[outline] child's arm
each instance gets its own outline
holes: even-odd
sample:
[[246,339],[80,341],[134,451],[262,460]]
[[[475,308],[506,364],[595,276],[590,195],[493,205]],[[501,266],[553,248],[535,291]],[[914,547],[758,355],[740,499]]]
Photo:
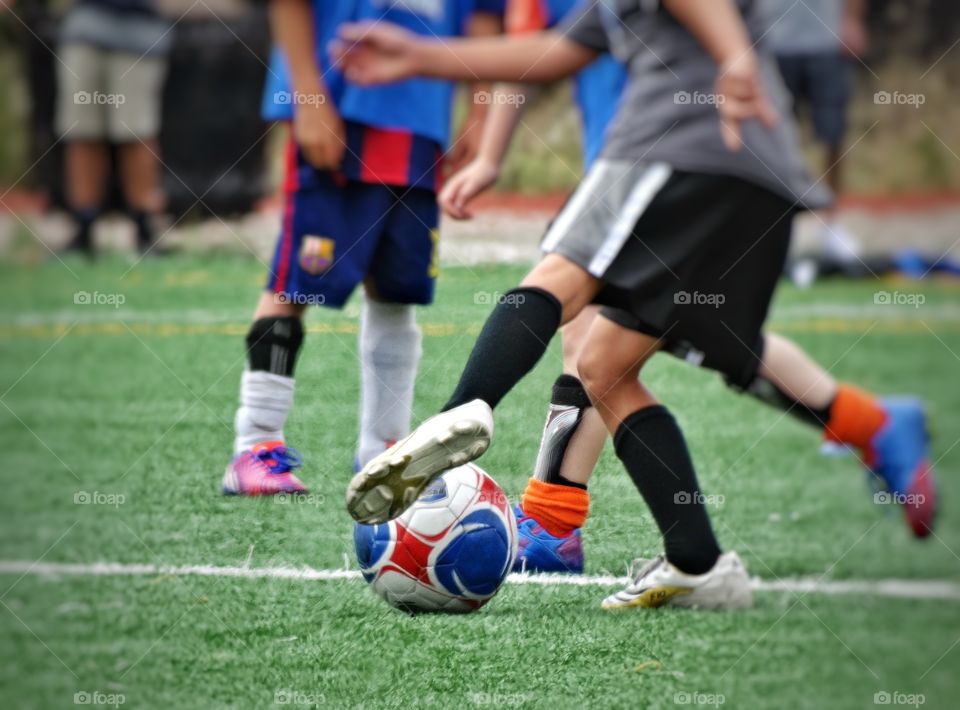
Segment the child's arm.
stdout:
[[[488,118],[490,103],[478,100],[478,96],[492,96],[492,88],[490,82],[474,81],[464,96],[467,106],[466,114],[457,136],[447,154],[448,168],[453,171],[459,170],[476,157],[481,142],[485,124]],[[477,12],[470,18],[465,36],[473,38],[496,37],[503,33],[503,20],[501,16],[484,12]]]
[[359,84],[387,83],[418,75],[453,80],[477,80],[543,83],[569,76],[585,66],[597,56],[597,52],[575,42],[554,31],[535,33],[521,37],[460,40],[427,40],[390,23],[347,23],[340,28],[340,40],[333,42],[330,49],[333,56],[344,63],[347,78]]
[[316,60],[312,10],[307,0],[274,0],[270,6],[270,19],[274,40],[283,52],[290,72],[291,88],[295,95],[291,99],[294,111],[293,134],[306,160],[318,169],[336,169],[340,164],[345,147],[345,132],[343,124],[329,97]]
[[467,203],[494,184],[498,178],[502,162],[520,118],[527,95],[522,87],[514,85],[497,85],[490,98],[491,107],[487,116],[476,157],[465,167],[448,180],[438,196],[439,205],[447,214],[456,219],[470,219],[472,215],[467,208]]
[[841,20],[840,35],[841,41],[847,53],[854,57],[859,57],[866,53],[868,42],[868,38],[865,20],[866,12],[866,0],[847,0]]
[[757,118],[770,127],[777,122],[777,114],[764,93],[757,58],[742,18],[732,0],[664,0],[664,7],[694,35],[720,67],[716,84],[717,104],[724,141],[730,150],[738,150],[742,144],[740,124],[745,120]]

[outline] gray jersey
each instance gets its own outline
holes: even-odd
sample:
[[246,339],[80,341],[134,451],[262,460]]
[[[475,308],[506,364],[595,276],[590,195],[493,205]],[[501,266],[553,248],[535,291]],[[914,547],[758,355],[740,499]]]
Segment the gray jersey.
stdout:
[[845,0],[804,0],[800,3],[796,0],[762,0],[764,9],[770,19],[770,28],[766,40],[772,51],[777,54],[787,54],[835,53],[841,51],[840,31]]
[[764,50],[761,38],[769,26],[753,0],[738,0],[752,37],[757,44],[765,87],[781,118],[772,130],[753,120],[743,125],[744,146],[736,153],[727,149],[722,139],[714,89],[718,67],[696,39],[654,0],[589,0],[563,20],[561,30],[573,41],[599,51],[609,52],[628,67],[629,77],[617,114],[608,130],[602,157],[612,160],[663,162],[682,171],[735,176],[758,184],[803,207],[814,209],[826,206],[831,201],[829,190],[813,183],[804,166],[791,117],[791,106],[772,56]]

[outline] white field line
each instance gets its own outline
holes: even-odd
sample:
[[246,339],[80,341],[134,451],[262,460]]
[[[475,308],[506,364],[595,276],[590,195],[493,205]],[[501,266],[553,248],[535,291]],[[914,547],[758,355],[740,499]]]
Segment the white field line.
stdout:
[[[201,576],[312,581],[357,580],[361,578],[359,571],[284,567],[248,567],[199,565],[181,566],[163,566],[148,564],[126,564],[107,562],[83,563],[60,563],[13,560],[0,560],[0,574],[58,577],[81,576]],[[761,592],[770,592],[835,595],[857,595],[913,599],[932,599],[960,601],[960,582],[933,579],[923,580],[890,579],[872,580],[823,580],[813,577],[770,580],[752,578],[752,589]],[[628,578],[607,575],[593,576],[533,574],[510,574],[507,583],[518,584],[612,587],[621,586],[629,582]]]

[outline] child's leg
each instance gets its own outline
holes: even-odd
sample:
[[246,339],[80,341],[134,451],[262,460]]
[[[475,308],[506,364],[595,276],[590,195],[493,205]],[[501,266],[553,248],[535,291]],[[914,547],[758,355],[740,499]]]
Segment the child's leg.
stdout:
[[561,256],[549,254],[526,276],[520,287],[505,294],[488,318],[476,342],[453,395],[445,406],[444,411],[477,399],[484,401],[492,408],[535,366],[545,352],[551,339],[559,327],[573,318],[594,298],[600,287],[600,282],[579,266]]
[[359,340],[359,350],[361,366],[360,429],[356,462],[362,467],[372,458],[409,433],[417,368],[421,354],[421,332],[416,323],[414,305],[383,302],[371,299],[368,294],[362,310]]
[[456,390],[441,414],[424,422],[407,437],[369,462],[350,482],[347,493],[347,507],[353,518],[362,523],[379,523],[396,517],[408,507],[433,479],[445,470],[464,464],[482,454],[489,445],[493,430],[492,410],[514,385],[528,373],[544,354],[553,335],[561,324],[573,317],[595,297],[601,283],[585,270],[562,257],[550,254],[529,274],[520,288],[510,291],[498,302],[479,335]]
[[660,347],[658,339],[628,329],[602,316],[593,325],[579,363],[579,371],[590,397],[614,439],[616,452],[650,509],[663,536],[667,560],[681,571],[690,574],[703,574],[713,567],[720,555],[720,549],[711,527],[683,435],[669,411],[656,400],[639,379],[641,368]]
[[283,428],[293,403],[295,363],[303,340],[302,316],[304,308],[293,304],[277,302],[272,293],[263,293],[256,309],[251,327],[246,337],[247,365],[241,379],[240,405],[235,416],[234,456],[252,448],[257,444],[284,440]]
[[764,351],[757,378],[748,390],[760,398],[795,414],[808,423],[821,429],[828,440],[849,445],[865,453],[886,419],[882,404],[876,397],[851,385],[838,382],[795,343],[781,336],[767,333],[764,337]]
[[577,374],[577,362],[588,331],[599,309],[592,306],[586,308],[562,329],[564,371],[554,384],[534,471],[523,494],[522,507],[524,515],[531,517],[552,535],[559,538],[568,536],[583,525],[589,512],[589,497],[587,486],[608,434],[602,420],[592,405]]
[[844,444],[855,449],[868,469],[882,481],[887,490],[879,500],[901,504],[913,533],[921,538],[931,533],[937,511],[936,490],[930,456],[925,414],[922,403],[914,398],[899,398],[884,400],[849,384],[839,383],[795,344],[780,336],[768,334],[764,338],[763,356],[756,377],[745,389],[760,399],[795,414],[808,423],[822,430],[827,441]]

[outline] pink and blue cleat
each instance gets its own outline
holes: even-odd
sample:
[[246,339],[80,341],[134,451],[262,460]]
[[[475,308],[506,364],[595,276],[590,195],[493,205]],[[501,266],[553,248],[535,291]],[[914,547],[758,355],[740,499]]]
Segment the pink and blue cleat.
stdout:
[[285,445],[282,441],[272,441],[258,444],[234,457],[227,467],[223,479],[222,490],[225,495],[259,496],[286,493],[306,493],[307,489],[292,471],[302,465],[302,458],[298,451]]
[[518,550],[513,569],[514,572],[533,572],[537,573],[556,572],[579,574],[583,573],[584,561],[581,532],[578,528],[568,535],[563,537],[554,536],[532,517],[525,515],[519,504],[513,509],[517,520],[518,536]]
[[875,501],[885,503],[898,503],[903,507],[908,525],[917,537],[927,537],[932,531],[937,508],[937,496],[929,449],[929,438],[926,425],[926,416],[921,402],[912,398],[893,398],[883,400],[882,405],[887,417],[883,426],[875,435],[869,448],[865,453],[865,462],[870,470],[879,480],[885,490],[876,494]]

